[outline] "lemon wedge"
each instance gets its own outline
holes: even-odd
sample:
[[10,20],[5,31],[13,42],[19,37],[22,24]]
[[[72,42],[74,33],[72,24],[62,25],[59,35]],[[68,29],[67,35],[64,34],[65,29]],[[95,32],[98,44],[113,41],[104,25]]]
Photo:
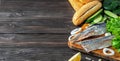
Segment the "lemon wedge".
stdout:
[[79,52],[77,53],[71,57],[68,61],[81,61],[81,53]]

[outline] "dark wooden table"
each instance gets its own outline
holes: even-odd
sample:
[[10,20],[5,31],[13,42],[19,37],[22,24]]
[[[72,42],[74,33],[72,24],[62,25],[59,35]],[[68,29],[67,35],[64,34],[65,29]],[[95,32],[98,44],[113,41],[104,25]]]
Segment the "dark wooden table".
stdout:
[[[73,9],[72,9],[67,0],[0,0],[0,61],[67,61],[70,57],[78,52],[79,51],[72,50],[68,48],[67,43],[67,39],[70,34],[69,33],[71,30],[75,28],[71,21],[72,16],[74,13]],[[85,57],[90,58],[95,61],[99,61],[97,60],[101,58],[86,54],[82,53],[82,61],[90,61],[85,59],[87,58]],[[103,61],[108,61],[103,59],[102,59]]]

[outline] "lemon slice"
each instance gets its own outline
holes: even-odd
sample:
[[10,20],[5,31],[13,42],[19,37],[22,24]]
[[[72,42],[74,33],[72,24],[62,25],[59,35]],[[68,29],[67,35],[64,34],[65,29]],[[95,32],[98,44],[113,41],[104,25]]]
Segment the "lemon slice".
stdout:
[[77,53],[68,60],[69,61],[81,61],[81,53],[79,52]]

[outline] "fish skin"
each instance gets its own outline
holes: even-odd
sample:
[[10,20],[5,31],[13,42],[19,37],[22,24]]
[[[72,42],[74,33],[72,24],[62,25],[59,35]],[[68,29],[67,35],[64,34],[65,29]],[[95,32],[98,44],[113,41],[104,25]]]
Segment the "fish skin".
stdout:
[[111,41],[113,37],[114,36],[105,36],[97,38],[94,39],[86,40],[76,43],[79,44],[83,47],[86,52],[88,52],[98,49],[100,49],[111,46]]
[[101,35],[106,33],[106,23],[103,23],[95,25],[89,27],[85,30],[75,35],[74,36],[71,40],[72,41],[76,41],[74,42],[80,41],[86,38],[93,36]]

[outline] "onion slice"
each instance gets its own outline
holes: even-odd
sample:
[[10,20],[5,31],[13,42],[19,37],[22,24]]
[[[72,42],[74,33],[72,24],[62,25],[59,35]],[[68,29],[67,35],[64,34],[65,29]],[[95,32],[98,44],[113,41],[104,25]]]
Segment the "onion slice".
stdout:
[[104,47],[103,52],[106,56],[113,56],[115,54],[114,50],[113,50],[109,48],[105,48]]
[[72,35],[73,35],[79,32],[80,30],[81,32],[81,28],[77,28],[73,29],[70,33]]
[[73,36],[74,35],[71,35],[68,37],[68,41],[70,41]]

